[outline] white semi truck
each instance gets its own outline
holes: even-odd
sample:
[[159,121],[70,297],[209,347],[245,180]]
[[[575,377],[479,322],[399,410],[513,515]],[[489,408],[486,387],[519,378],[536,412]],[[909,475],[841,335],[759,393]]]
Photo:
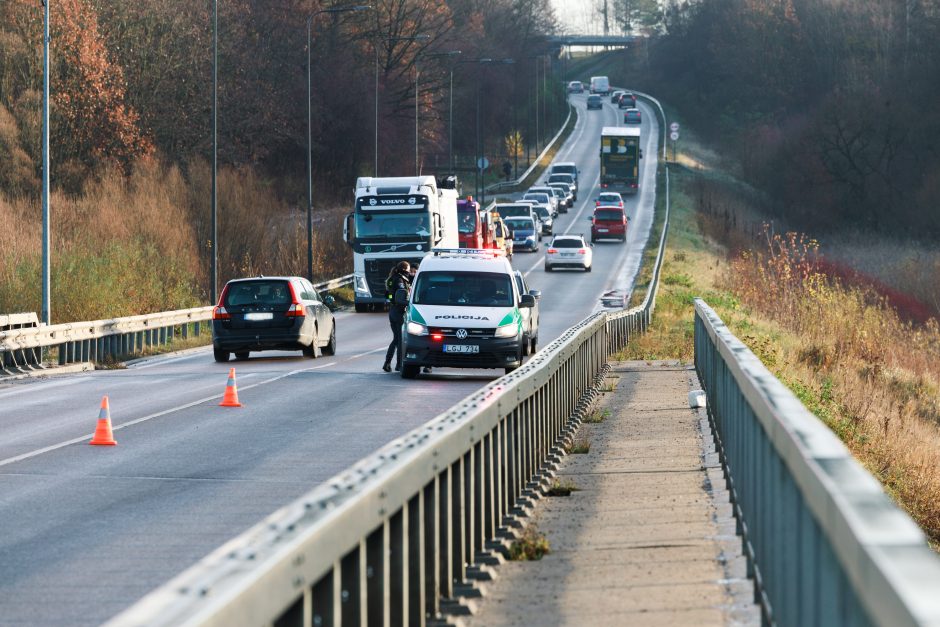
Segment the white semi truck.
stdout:
[[384,308],[387,303],[385,281],[392,267],[404,259],[415,267],[432,248],[459,248],[456,181],[452,179],[440,183],[432,176],[382,178],[358,177],[355,192],[355,212],[347,215],[344,225],[344,240],[353,248],[355,309],[360,312]]

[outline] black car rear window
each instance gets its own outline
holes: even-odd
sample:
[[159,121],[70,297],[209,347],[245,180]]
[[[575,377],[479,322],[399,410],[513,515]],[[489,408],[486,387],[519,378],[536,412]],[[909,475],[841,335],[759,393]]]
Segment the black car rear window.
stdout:
[[620,221],[623,215],[622,212],[614,210],[599,210],[595,212],[595,219],[606,221]]
[[226,308],[261,306],[286,306],[293,302],[288,281],[282,280],[254,280],[252,281],[241,281],[230,284],[226,291],[224,302]]
[[552,246],[556,248],[580,248],[584,246],[583,241],[579,239],[571,238],[567,238],[563,239],[557,239],[552,242]]

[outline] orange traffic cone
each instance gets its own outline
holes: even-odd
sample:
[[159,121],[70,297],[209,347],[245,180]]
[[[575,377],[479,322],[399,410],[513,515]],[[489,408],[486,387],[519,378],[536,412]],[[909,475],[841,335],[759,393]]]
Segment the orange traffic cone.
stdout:
[[227,383],[222,402],[219,405],[223,407],[240,407],[242,406],[238,399],[236,382],[235,377],[235,369],[234,367],[230,369]]
[[95,433],[89,444],[92,445],[113,446],[117,444],[113,437],[112,431],[108,396],[103,396]]

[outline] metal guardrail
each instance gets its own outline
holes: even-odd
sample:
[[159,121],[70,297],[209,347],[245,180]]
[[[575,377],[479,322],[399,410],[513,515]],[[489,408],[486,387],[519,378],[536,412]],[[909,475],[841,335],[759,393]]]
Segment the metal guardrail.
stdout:
[[[147,347],[171,344],[175,337],[186,339],[190,335],[199,336],[204,325],[211,321],[213,306],[102,320],[4,329],[0,325],[0,373],[11,374],[42,368],[40,354],[43,349],[58,348],[58,365],[77,362],[114,360],[140,353]],[[320,291],[328,291],[351,283],[353,274],[316,284],[315,288]],[[12,316],[28,316],[36,314],[14,314]],[[1,323],[10,316],[0,316]]]
[[515,522],[513,516],[529,505],[528,494],[540,488],[542,464],[556,458],[561,439],[568,433],[570,416],[586,408],[587,398],[604,373],[607,355],[606,314],[600,312],[573,327],[514,372],[496,380],[420,428],[395,441],[224,546],[108,623],[112,627],[130,625],[166,626],[209,625],[296,625],[423,624],[439,615],[472,579],[485,577],[485,565]]
[[762,365],[759,359],[730,332],[718,316],[703,300],[695,300],[695,365],[707,395],[708,414],[717,440],[749,566],[758,588],[766,623],[784,625],[940,625],[940,557],[930,549],[919,527],[887,497],[878,481],[856,462],[841,441]]

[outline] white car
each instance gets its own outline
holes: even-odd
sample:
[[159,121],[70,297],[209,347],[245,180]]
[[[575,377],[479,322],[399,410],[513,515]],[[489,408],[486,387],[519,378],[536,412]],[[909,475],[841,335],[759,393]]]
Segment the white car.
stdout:
[[547,186],[540,187],[532,187],[524,194],[523,198],[534,198],[542,202],[546,202],[535,195],[538,194],[543,194],[547,197],[547,201],[550,211],[553,213],[557,212],[558,208],[558,201],[555,195],[554,189]]
[[622,208],[624,207],[622,196],[616,192],[601,192],[597,198],[595,205],[596,207],[605,206],[614,206]]
[[558,268],[569,267],[582,269],[587,272],[591,272],[593,253],[591,245],[587,243],[582,235],[560,235],[555,237],[549,246],[545,258],[545,271],[550,272]]

